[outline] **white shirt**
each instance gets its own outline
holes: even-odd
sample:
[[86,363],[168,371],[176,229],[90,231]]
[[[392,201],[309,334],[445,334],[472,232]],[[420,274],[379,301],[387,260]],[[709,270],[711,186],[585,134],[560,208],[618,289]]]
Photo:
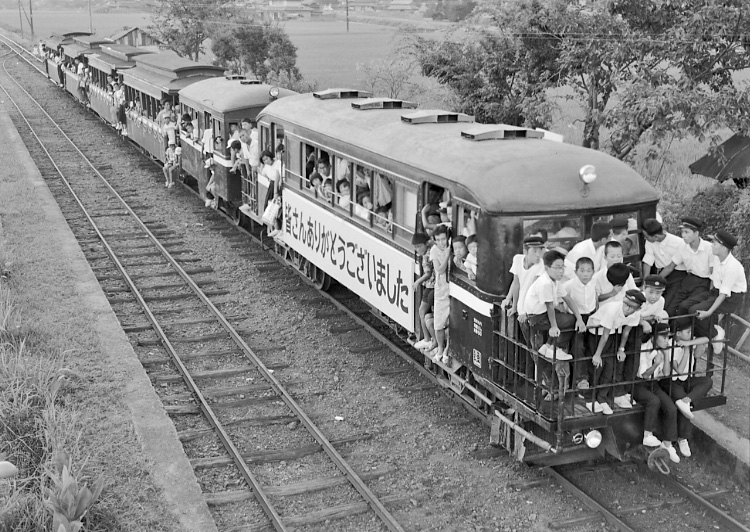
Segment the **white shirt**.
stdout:
[[713,255],[711,243],[700,238],[697,250],[693,250],[693,248],[687,244],[675,253],[671,261],[678,266],[683,264],[687,272],[702,278],[708,278],[710,274],[710,270]]
[[203,133],[202,141],[203,147],[203,153],[208,154],[213,154],[213,134],[212,129],[206,129]]
[[258,136],[257,128],[251,130],[250,135],[250,144],[248,158],[250,166],[256,168],[260,165],[260,156]]
[[634,327],[639,325],[640,321],[640,312],[636,311],[629,316],[625,316],[623,309],[624,302],[620,301],[610,300],[601,305],[597,311],[589,317],[587,327],[598,326],[599,328],[595,330],[596,334],[603,334],[605,328],[611,332],[621,332],[624,326]]
[[[639,366],[637,376],[641,378],[647,378],[642,375],[654,364],[654,360],[659,352],[660,351],[653,349],[650,341],[643,344],[641,353],[640,354]],[[659,379],[663,374],[664,362],[661,362],[656,368],[649,379]]]
[[[591,283],[595,285],[597,296],[611,292],[614,288],[607,278],[607,273],[608,269],[606,266],[594,274]],[[606,300],[607,301],[622,301],[627,290],[638,289],[633,277],[630,273],[623,287],[617,294]]]
[[591,279],[587,284],[583,284],[577,276],[563,283],[564,288],[570,297],[576,304],[581,314],[590,314],[596,310],[597,298],[595,283]]
[[536,315],[547,313],[547,303],[552,303],[556,308],[567,294],[561,282],[556,282],[545,272],[531,285],[527,292],[524,307],[527,314],[531,316]]
[[642,305],[640,311],[641,317],[642,319],[649,318],[659,318],[668,319],[668,315],[664,309],[665,301],[663,297],[660,297],[654,304],[647,302]]
[[743,293],[747,291],[747,281],[744,268],[740,262],[730,252],[724,260],[720,261],[718,256],[714,255],[713,262],[713,270],[710,276],[714,287],[721,293],[729,297],[734,293]]
[[519,289],[518,300],[516,303],[516,310],[519,315],[524,314],[525,304],[525,299],[529,288],[539,276],[543,274],[545,270],[543,262],[540,260],[528,269],[524,267],[524,260],[525,256],[522,254],[514,255],[511,267],[509,271],[513,274],[518,277],[519,283]]
[[258,176],[258,184],[266,187],[270,187],[279,177],[279,173],[275,165],[276,164],[268,165],[264,164],[262,169]]
[[604,264],[604,252],[605,246],[600,246],[597,250],[595,247],[593,241],[589,238],[578,243],[569,251],[565,259],[566,271],[567,273],[575,271],[577,260],[583,256],[591,258],[594,263],[594,270],[599,271]]
[[[645,253],[642,261],[646,264],[654,266],[659,269],[666,267],[671,262],[673,257],[681,250],[681,248],[687,246],[683,239],[671,233],[665,233],[665,238],[660,242],[650,242],[647,240],[645,244]],[[674,269],[685,271],[685,266],[681,264]]]
[[474,275],[476,275],[477,271],[477,257],[471,254],[468,254],[464,262],[464,267]]
[[[668,376],[677,373],[677,369],[673,371],[669,368],[677,368],[685,356],[692,356],[688,350],[678,346],[674,346],[673,350],[671,347],[664,352],[665,358],[663,373],[664,376]],[[688,376],[687,374],[672,375],[672,381],[686,381]],[[684,370],[684,373],[688,373],[690,371],[691,363],[688,363]]]

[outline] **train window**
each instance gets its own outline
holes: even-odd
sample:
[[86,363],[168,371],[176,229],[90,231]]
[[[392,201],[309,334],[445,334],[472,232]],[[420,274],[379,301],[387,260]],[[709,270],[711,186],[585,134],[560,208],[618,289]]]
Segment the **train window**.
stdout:
[[406,243],[411,245],[411,238],[416,229],[416,224],[418,197],[416,188],[401,182],[394,182],[394,202],[392,207],[392,211],[394,215],[395,231],[395,235]]
[[548,217],[523,220],[523,231],[524,237],[540,234],[547,241],[568,252],[575,244],[583,239],[583,222],[580,216],[555,216],[553,217]]
[[457,208],[456,225],[458,234],[468,238],[470,236],[476,234],[476,223],[478,212],[476,209],[463,205],[458,205]]
[[271,124],[274,132],[274,140],[272,144],[274,152],[278,146],[284,144],[284,130],[282,126],[277,124]]
[[374,212],[374,216],[373,220],[376,227],[390,233],[392,229],[393,214],[392,210],[393,204],[393,183],[392,179],[375,171],[373,175],[373,182],[372,209]]
[[[304,167],[301,160],[301,143],[295,140],[291,140],[287,142],[286,153],[288,163],[289,177],[301,178],[302,174],[302,170]],[[302,183],[301,179],[296,179],[297,185],[301,187]],[[285,182],[287,176],[283,176]]]
[[352,208],[352,165],[348,159],[339,156],[335,156],[335,163],[333,169],[334,195],[334,204],[348,213],[346,214],[351,214]]
[[612,215],[600,216],[594,217],[592,222],[602,221],[606,221],[613,225],[612,230],[612,238],[620,242],[623,247],[623,257],[625,263],[637,261],[640,250],[640,238],[638,228],[638,215],[635,211],[634,212],[620,213]]
[[370,212],[373,206],[372,201],[372,171],[356,164],[354,174],[354,197],[355,201],[354,210],[354,215],[362,220],[370,222]]

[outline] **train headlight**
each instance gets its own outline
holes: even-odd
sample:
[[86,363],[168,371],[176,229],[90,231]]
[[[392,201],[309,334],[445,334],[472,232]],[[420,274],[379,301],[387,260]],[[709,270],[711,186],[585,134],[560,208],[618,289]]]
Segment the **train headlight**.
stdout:
[[588,447],[592,449],[597,448],[601,444],[602,438],[600,431],[596,430],[592,430],[585,435],[585,442]]
[[278,98],[279,94],[279,88],[277,87],[273,87],[269,90],[269,94],[272,100]]
[[584,184],[588,185],[594,182],[597,178],[595,166],[591,165],[584,165],[579,171],[579,177]]

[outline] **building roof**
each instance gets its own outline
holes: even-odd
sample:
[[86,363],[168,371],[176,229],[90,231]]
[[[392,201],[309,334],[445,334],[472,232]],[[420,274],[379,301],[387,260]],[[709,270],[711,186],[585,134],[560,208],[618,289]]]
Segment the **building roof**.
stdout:
[[[243,80],[224,77],[215,77],[193,83],[180,91],[180,100],[187,104],[194,103],[193,107],[200,107],[210,112],[225,113],[240,110],[266,106],[271,100],[269,92],[273,86],[266,84],[254,84],[242,83]],[[279,88],[279,98],[298,94],[293,91]]]
[[[602,152],[544,139],[485,140],[480,141],[465,139],[461,132],[478,129],[476,124],[458,123],[436,123],[410,124],[403,121],[400,116],[414,111],[393,109],[359,111],[352,108],[351,103],[362,99],[315,99],[311,93],[280,99],[270,104],[261,115],[264,121],[279,119],[284,121],[288,132],[310,138],[323,138],[327,145],[352,157],[380,165],[386,170],[416,181],[429,180],[436,184],[453,188],[458,197],[478,204],[486,211],[493,214],[539,213],[602,209],[628,205],[656,203],[659,195],[642,177],[626,164]],[[597,177],[584,195],[578,172],[586,165],[595,165]]]
[[135,31],[139,30],[147,35],[152,39],[158,42],[162,42],[155,37],[149,32],[139,27],[135,26],[133,27],[125,27],[109,36],[109,39],[113,40],[117,40],[122,38]]

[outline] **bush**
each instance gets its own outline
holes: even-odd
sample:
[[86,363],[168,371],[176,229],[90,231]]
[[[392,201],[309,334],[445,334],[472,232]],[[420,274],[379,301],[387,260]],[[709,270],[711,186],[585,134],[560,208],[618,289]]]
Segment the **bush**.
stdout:
[[739,191],[736,187],[718,184],[699,192],[688,202],[686,213],[682,213],[682,215],[689,215],[697,218],[705,223],[704,235],[709,235],[720,229],[729,229],[730,225],[730,219],[740,196]]

